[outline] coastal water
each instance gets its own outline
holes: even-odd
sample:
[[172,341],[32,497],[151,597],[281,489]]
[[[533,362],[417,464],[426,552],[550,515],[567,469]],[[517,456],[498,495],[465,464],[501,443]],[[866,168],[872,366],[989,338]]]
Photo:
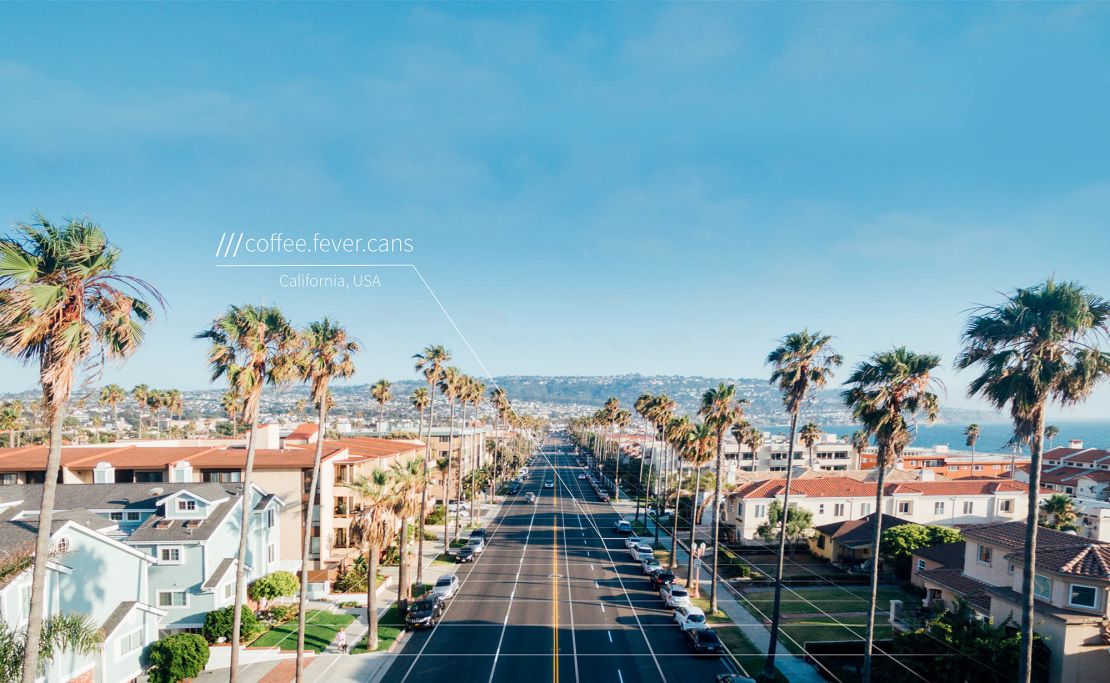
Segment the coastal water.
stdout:
[[[1053,441],[1053,446],[1066,446],[1071,439],[1083,441],[1085,447],[1104,448],[1110,449],[1110,421],[1058,421],[1049,423],[1056,425],[1060,431]],[[964,433],[965,424],[937,424],[930,426],[920,425],[912,445],[927,448],[936,445],[947,445],[954,450],[966,449]],[[1010,452],[1006,445],[1012,435],[1012,426],[1008,423],[979,423],[982,432],[976,449],[985,452]],[[824,433],[833,433],[839,436],[848,436],[859,427],[851,425],[820,425]],[[762,429],[775,433],[786,433],[788,426],[769,426]]]

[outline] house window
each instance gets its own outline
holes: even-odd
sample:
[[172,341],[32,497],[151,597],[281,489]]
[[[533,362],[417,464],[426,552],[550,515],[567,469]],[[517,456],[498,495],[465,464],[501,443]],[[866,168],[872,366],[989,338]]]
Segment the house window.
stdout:
[[924,559],[918,559],[916,565],[917,570],[920,571],[924,571],[926,566],[926,563]]
[[845,504],[834,504],[834,515],[839,517],[844,515],[845,508]]
[[1015,568],[1013,563],[1008,563],[1007,572],[1008,574],[1012,574],[1014,572],[1014,568]]
[[762,517],[766,515],[766,506],[762,504],[757,504],[755,507],[755,517]]
[[900,514],[912,514],[912,501],[897,501],[897,512]]
[[66,537],[61,537],[57,543],[55,548],[56,552],[60,554],[68,552],[70,548],[70,540]]
[[981,465],[974,465],[973,468],[974,471],[979,471],[983,469],[983,466]]
[[819,549],[825,549],[825,536],[818,534],[816,544]]
[[990,546],[980,544],[978,545],[977,558],[978,562],[989,565],[991,564],[992,554],[992,550]]
[[271,543],[267,548],[267,556],[268,562],[274,562],[276,557],[275,545]]
[[157,592],[157,599],[158,607],[168,608],[179,607],[187,607],[187,596],[185,590],[166,590]]
[[178,547],[163,547],[159,549],[159,557],[162,564],[181,564],[181,549]]
[[934,502],[934,515],[943,515],[945,511],[945,502]]
[[963,504],[963,514],[969,515],[973,514],[974,508],[974,501],[965,501]]
[[948,471],[958,471],[959,467],[955,465],[950,465],[947,467]]
[[178,500],[177,505],[177,510],[180,512],[191,512],[196,510],[196,500]]
[[137,629],[122,636],[119,642],[119,656],[123,657],[134,652],[142,647],[142,629]]
[[860,506],[860,515],[865,516],[871,513],[871,503],[862,503]]
[[121,521],[125,518],[122,512],[109,512],[109,519],[112,521]]
[[823,504],[819,504],[818,509],[818,514],[822,516],[825,512],[825,505]]
[[1013,512],[1013,499],[1005,499],[1000,502],[1000,511],[1007,513]]
[[1051,579],[1038,575],[1034,575],[1033,589],[1034,595],[1039,598],[1046,600],[1051,600],[1052,592],[1052,583]]
[[18,485],[18,473],[4,473],[0,475],[0,485]]
[[267,528],[273,528],[275,525],[275,515],[273,509],[268,509],[266,512],[266,524]]
[[1097,589],[1091,586],[1071,584],[1069,592],[1069,605],[1078,607],[1093,608],[1097,608]]
[[224,599],[231,599],[234,593],[234,582],[229,582],[224,585],[223,596],[224,594]]
[[139,512],[126,512],[126,518],[128,522],[136,522],[140,521],[141,516]]
[[339,548],[344,548],[348,547],[347,534],[347,528],[339,527],[334,530],[334,547]]

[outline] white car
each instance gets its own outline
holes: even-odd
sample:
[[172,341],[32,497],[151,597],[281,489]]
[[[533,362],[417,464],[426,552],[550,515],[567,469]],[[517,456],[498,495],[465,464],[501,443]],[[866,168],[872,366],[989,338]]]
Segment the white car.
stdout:
[[438,579],[433,589],[433,593],[441,598],[446,599],[453,597],[457,591],[459,586],[458,577],[452,574],[442,576]]
[[550,489],[554,488],[554,481],[550,480],[549,480],[544,483],[544,488],[546,488]]
[[659,559],[653,556],[649,558],[641,559],[641,568],[644,575],[650,575],[655,569],[662,568]]
[[690,601],[688,592],[684,587],[673,584],[665,584],[660,589],[659,593],[661,598],[667,606],[672,608],[683,607],[690,607]]
[[577,477],[577,479],[581,480],[585,480],[587,477],[585,473],[579,473]]
[[654,552],[651,546],[641,543],[632,547],[629,552],[632,559],[639,562],[654,556]]
[[704,612],[699,608],[695,606],[680,606],[675,608],[674,615],[674,619],[679,625],[682,631],[697,630],[708,628]]
[[473,537],[468,540],[467,545],[473,548],[474,555],[479,555],[483,552],[484,548],[484,540],[479,537]]
[[630,535],[624,539],[624,544],[626,549],[630,549],[634,546],[638,544],[642,543],[642,539],[635,535]]
[[447,510],[450,512],[467,511],[469,508],[467,502],[462,502],[452,501],[447,504]]

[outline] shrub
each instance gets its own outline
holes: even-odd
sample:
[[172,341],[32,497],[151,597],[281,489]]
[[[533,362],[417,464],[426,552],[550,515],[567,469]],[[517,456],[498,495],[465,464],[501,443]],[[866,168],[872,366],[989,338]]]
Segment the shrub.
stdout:
[[271,627],[286,623],[296,618],[299,612],[298,605],[275,605],[266,610],[258,612],[257,616],[263,623]]
[[439,525],[444,523],[446,516],[446,511],[444,505],[436,505],[432,511],[425,518],[425,525]]
[[[206,616],[202,634],[207,641],[213,643],[217,642],[221,639],[231,641],[234,612],[234,606],[228,606],[209,612]],[[266,629],[252,610],[244,606],[241,612],[240,637],[241,641],[249,642]]]
[[336,578],[334,586],[334,590],[339,593],[344,593],[365,592],[367,588],[367,572],[368,564],[364,556],[358,556],[352,564],[348,567],[339,571]]
[[343,601],[338,603],[338,607],[346,609],[353,608],[360,608],[364,606],[363,604],[357,601]]
[[152,644],[149,656],[150,669],[148,675],[150,683],[173,683],[198,676],[209,661],[209,651],[208,644],[202,636],[190,633],[182,633],[165,637]]
[[297,594],[299,589],[299,579],[293,574],[286,571],[277,571],[262,577],[251,583],[248,589],[248,597],[252,600],[260,602],[266,601],[281,597],[289,597]]

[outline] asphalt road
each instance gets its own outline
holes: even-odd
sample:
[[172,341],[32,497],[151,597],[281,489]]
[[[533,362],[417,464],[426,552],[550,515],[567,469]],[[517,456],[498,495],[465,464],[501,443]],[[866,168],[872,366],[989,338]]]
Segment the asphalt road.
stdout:
[[[619,517],[608,503],[599,502],[588,482],[577,478],[579,471],[565,441],[550,439],[542,447],[519,496],[507,502],[489,526],[491,541],[479,560],[458,570],[461,587],[435,628],[410,634],[383,681],[387,683],[412,683],[430,681],[493,683],[580,681],[618,683],[673,681],[712,681],[727,669],[722,658],[695,654],[655,592],[651,590],[638,564],[633,562],[611,526]],[[535,505],[526,501],[528,491],[539,496]],[[544,481],[555,481],[555,489],[543,488]]]

